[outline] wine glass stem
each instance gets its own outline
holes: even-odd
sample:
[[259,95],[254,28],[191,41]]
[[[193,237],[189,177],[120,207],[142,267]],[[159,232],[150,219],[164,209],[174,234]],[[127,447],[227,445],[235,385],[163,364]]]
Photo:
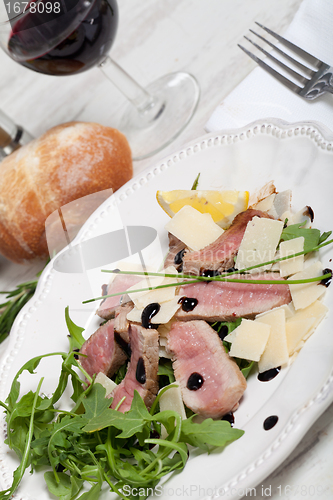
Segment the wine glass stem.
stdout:
[[108,56],[98,65],[104,74],[120,91],[133,105],[147,122],[151,121],[157,118],[163,110],[165,105],[157,98],[149,93],[142,87],[125,71],[111,58]]
[[6,156],[10,154],[17,149],[22,146],[33,140],[33,136],[32,136],[26,131],[21,127],[15,124],[5,113],[0,110],[0,161]]

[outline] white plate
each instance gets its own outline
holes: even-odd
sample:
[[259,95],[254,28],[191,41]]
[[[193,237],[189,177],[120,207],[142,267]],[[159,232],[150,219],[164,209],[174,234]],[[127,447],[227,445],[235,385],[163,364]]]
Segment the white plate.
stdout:
[[[156,228],[166,248],[167,238],[163,228],[168,218],[156,203],[156,190],[189,189],[200,171],[200,188],[230,188],[252,190],[273,179],[278,190],[293,189],[293,206],[297,209],[309,204],[315,211],[315,226],[323,231],[332,229],[333,137],[328,130],[315,123],[287,124],[277,120],[270,119],[254,123],[240,130],[210,134],[198,139],[131,181],[108,200],[95,212],[78,235],[76,242],[81,242],[126,225],[144,225]],[[285,369],[272,381],[265,383],[259,382],[255,375],[250,377],[246,394],[235,416],[235,426],[245,429],[245,435],[222,452],[216,451],[209,455],[194,453],[183,472],[172,476],[164,485],[162,498],[188,497],[192,499],[216,497],[240,498],[247,488],[254,487],[274,470],[291,452],[309,428],[333,400],[333,344],[330,324],[332,305],[332,293],[329,288],[325,301],[331,311],[289,368]],[[11,380],[25,361],[39,354],[67,349],[66,329],[64,317],[65,306],[69,305],[72,319],[81,326],[88,326],[88,334],[97,326],[91,305],[82,306],[82,300],[90,298],[106,279],[96,268],[84,274],[62,273],[54,270],[52,262],[43,273],[34,297],[20,314],[13,328],[0,372],[0,399],[4,400],[9,392]],[[23,378],[21,392],[36,388],[41,375],[46,377],[42,388],[45,393],[53,390],[57,379],[57,363],[50,359],[38,368],[38,375]],[[13,469],[17,466],[17,459],[3,443],[5,429],[3,417],[1,422],[0,467],[0,489],[8,488],[11,483]],[[20,498],[50,499],[42,474],[27,474],[21,484],[19,492]],[[278,415],[278,423],[269,431],[263,430],[263,422],[269,415]],[[325,267],[331,267],[332,249],[326,247],[320,254]]]

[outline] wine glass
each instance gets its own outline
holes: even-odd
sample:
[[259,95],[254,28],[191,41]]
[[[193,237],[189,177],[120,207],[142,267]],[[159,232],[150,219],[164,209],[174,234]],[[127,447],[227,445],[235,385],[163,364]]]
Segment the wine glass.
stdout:
[[133,159],[137,160],[149,157],[162,149],[173,141],[190,121],[197,107],[200,92],[197,82],[193,76],[182,72],[168,74],[155,81],[144,89],[114,61],[108,55],[116,35],[118,24],[118,8],[116,0],[37,0],[32,2],[20,0],[4,0],[0,5],[0,46],[14,60],[25,67],[44,74],[63,76],[73,75],[89,69],[97,65],[125,96],[130,101],[117,127],[125,134],[131,146]]

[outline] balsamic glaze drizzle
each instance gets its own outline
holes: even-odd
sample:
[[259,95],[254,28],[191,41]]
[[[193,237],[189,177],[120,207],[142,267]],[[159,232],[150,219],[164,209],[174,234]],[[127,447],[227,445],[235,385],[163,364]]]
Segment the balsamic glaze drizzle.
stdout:
[[187,383],[187,388],[190,390],[196,391],[197,390],[203,385],[204,381],[202,375],[196,372],[193,372],[189,377]]
[[182,265],[183,261],[183,257],[185,252],[185,248],[184,248],[177,253],[174,258],[174,264],[177,265]]
[[277,424],[278,420],[278,416],[274,415],[273,415],[266,418],[263,424],[264,430],[266,430],[266,431],[271,429]]
[[188,312],[192,311],[196,306],[198,304],[198,300],[194,298],[181,297],[178,302],[178,303],[182,305],[182,307],[183,311]]
[[227,336],[229,331],[228,332],[228,328],[227,325],[222,325],[218,332],[217,332],[219,337],[221,340],[222,342],[226,336]]
[[323,286],[327,287],[331,284],[332,278],[332,269],[326,268],[323,271],[323,275],[329,273],[331,273],[331,276],[320,281],[320,284],[325,285]]
[[232,428],[235,422],[235,418],[233,412],[230,412],[226,414],[220,419],[223,420],[228,421],[230,424]]
[[309,206],[306,206],[307,210],[305,211],[303,215],[308,216],[310,219],[312,223],[314,220],[314,213],[313,209]]
[[[158,439],[160,438],[160,434],[155,430],[154,430],[150,432],[150,434],[149,438],[152,439]],[[156,445],[152,443],[151,443],[149,446],[149,450],[150,450]]]
[[140,357],[137,364],[136,373],[136,379],[140,384],[144,384],[146,381],[146,375],[144,361],[142,357]]
[[273,379],[277,376],[281,369],[281,365],[280,367],[274,368],[258,374],[258,380],[265,382],[269,381]]
[[146,306],[143,311],[141,317],[142,326],[147,329],[157,329],[159,325],[157,324],[153,324],[151,323],[151,319],[159,312],[160,308],[160,304],[158,303],[151,303]]
[[207,277],[214,277],[220,275],[219,271],[217,270],[215,270],[205,269],[200,272],[201,277],[202,276]]

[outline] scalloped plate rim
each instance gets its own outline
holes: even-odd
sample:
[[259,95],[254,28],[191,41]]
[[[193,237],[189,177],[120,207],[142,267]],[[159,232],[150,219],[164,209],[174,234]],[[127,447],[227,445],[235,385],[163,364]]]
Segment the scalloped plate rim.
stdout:
[[[219,138],[240,136],[243,132],[252,131],[257,127],[267,127],[271,126],[284,131],[306,128],[312,130],[312,137],[308,135],[309,139],[319,143],[316,145],[320,148],[323,141],[330,144],[329,151],[333,153],[333,146],[331,142],[333,138],[333,132],[320,122],[306,121],[291,123],[275,118],[268,118],[255,121],[243,127],[211,132],[186,143],[183,147],[176,152],[168,155],[157,164],[153,164],[135,176],[99,207],[86,222],[72,243],[79,243],[98,222],[100,213],[109,206],[131,196],[143,179],[146,180],[144,184],[149,183],[149,177],[157,175],[168,168],[168,163],[173,164],[175,156],[182,160],[181,155],[191,148],[199,147],[198,153],[200,154],[200,144]],[[291,424],[290,432],[294,431],[293,436],[293,443],[286,448],[274,448],[275,460],[271,464],[268,458],[265,464],[262,463],[262,457],[258,457],[257,464],[253,463],[248,469],[248,473],[241,471],[237,472],[238,479],[232,479],[229,484],[235,484],[246,487],[247,483],[254,486],[272,472],[292,451],[300,441],[306,432],[320,415],[324,412],[333,400],[333,370],[330,375],[319,389],[314,401],[317,397],[316,405],[311,402],[295,412],[289,420]],[[35,294],[28,304],[21,310],[13,326],[9,342],[2,357],[3,362],[0,368],[0,391],[3,392],[3,387],[6,383],[6,377],[3,376],[5,367],[10,367],[14,361],[11,351],[19,341],[21,335],[28,334],[28,312],[31,307],[39,307],[48,296],[52,283],[53,278],[52,261],[45,269],[40,278]],[[3,463],[0,467],[0,482],[5,488],[4,479],[5,467]],[[1,442],[0,451],[0,458],[3,457],[6,448]],[[4,431],[4,421],[2,417],[1,422],[2,434]],[[238,498],[240,496],[228,494],[229,498]],[[300,429],[299,418],[303,423]],[[296,430],[294,426],[297,422],[298,426]],[[212,144],[214,148],[222,144],[216,145]],[[280,456],[276,457],[278,449]],[[193,150],[191,154],[197,154]]]

